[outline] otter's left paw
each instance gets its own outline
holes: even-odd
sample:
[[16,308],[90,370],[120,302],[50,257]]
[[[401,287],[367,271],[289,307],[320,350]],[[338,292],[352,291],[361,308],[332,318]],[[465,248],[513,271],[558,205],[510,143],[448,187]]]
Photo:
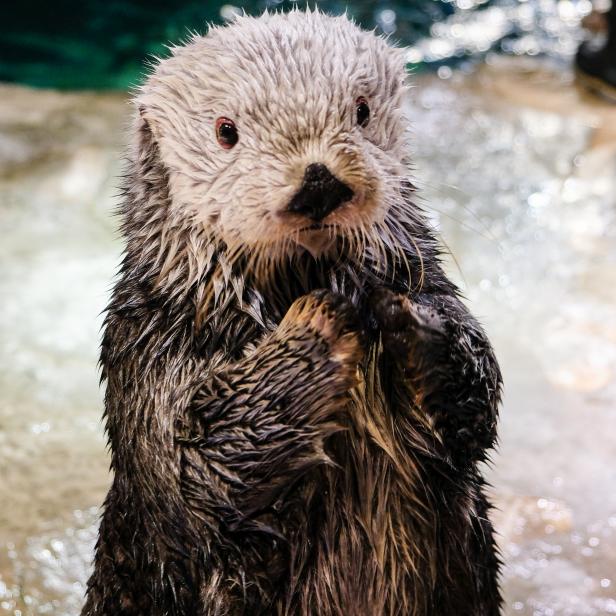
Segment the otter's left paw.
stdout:
[[406,296],[382,287],[374,290],[369,299],[372,314],[379,330],[384,348],[390,354],[398,359],[413,364],[418,352],[435,342],[442,340],[443,332],[442,320],[435,309],[414,303]]

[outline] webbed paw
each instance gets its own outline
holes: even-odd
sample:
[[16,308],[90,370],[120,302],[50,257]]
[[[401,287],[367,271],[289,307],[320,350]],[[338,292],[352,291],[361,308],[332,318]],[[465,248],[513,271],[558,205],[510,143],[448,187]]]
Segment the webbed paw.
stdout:
[[329,348],[329,357],[340,366],[340,373],[346,383],[352,385],[356,380],[357,368],[363,357],[363,347],[361,339],[359,318],[356,309],[344,296],[324,290],[316,290],[296,300],[289,309],[279,327],[279,331],[283,336],[292,335],[292,331],[308,331],[318,340],[323,340]]
[[384,349],[393,357],[407,365],[416,364],[418,350],[442,339],[443,331],[443,326],[441,318],[435,309],[412,302],[407,296],[397,293],[381,286],[373,291],[369,299],[370,308],[380,334]]

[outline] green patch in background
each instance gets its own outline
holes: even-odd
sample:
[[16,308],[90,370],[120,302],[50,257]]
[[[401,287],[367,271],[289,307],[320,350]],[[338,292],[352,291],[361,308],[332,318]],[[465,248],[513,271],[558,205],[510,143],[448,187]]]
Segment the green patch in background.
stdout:
[[[293,2],[286,0],[229,0],[225,3],[190,0],[95,0],[46,2],[42,0],[23,1],[3,6],[0,34],[0,81],[18,82],[34,86],[64,89],[125,89],[140,82],[149,58],[167,54],[165,44],[182,42],[190,31],[205,33],[208,23],[221,23],[243,10],[256,16],[264,10],[288,10],[309,5],[334,14],[346,12],[365,28],[391,35],[394,41],[410,46],[409,61],[414,68],[439,68],[444,65],[468,68],[491,52],[534,55],[543,54],[570,60],[579,41],[578,24],[590,5],[587,0],[350,0],[333,0]],[[446,67],[439,75],[450,75],[451,71]]]
[[[0,32],[0,81],[19,82],[35,86],[68,89],[124,89],[139,82],[148,56],[166,54],[165,44],[182,40],[189,30],[204,32],[208,22],[222,23],[225,15],[241,8],[251,14],[258,14],[266,8],[287,10],[298,5],[292,2],[239,2],[231,4],[193,0],[177,1],[151,0],[147,2],[111,0],[105,1],[96,0],[47,2],[35,0],[30,2],[11,3],[3,7],[3,26]],[[332,1],[320,2],[316,5],[322,10],[334,13],[347,11],[365,27],[380,29],[378,17],[384,10],[393,10],[398,18],[394,37],[406,43],[428,33],[431,24],[454,12],[451,3],[438,0],[414,0],[410,2],[389,3],[360,1],[348,3]]]

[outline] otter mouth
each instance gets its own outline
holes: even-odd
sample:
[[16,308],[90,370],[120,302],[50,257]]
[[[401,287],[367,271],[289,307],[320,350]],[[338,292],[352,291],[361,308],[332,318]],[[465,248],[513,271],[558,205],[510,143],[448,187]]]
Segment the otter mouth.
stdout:
[[315,222],[299,229],[298,235],[296,240],[298,245],[302,246],[306,250],[315,258],[316,258],[328,251],[335,242],[335,238],[329,230],[333,229],[335,225],[320,223],[322,222]]
[[320,231],[332,228],[334,227],[334,225],[328,224],[324,224],[320,222],[316,222],[308,226],[303,227],[299,229],[299,232],[314,231]]

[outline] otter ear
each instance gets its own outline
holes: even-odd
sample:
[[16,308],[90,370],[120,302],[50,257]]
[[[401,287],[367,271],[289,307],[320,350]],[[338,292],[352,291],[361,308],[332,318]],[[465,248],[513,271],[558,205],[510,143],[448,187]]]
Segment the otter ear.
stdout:
[[[159,144],[159,133],[157,124],[148,111],[148,107],[138,104],[135,108],[128,156],[132,191],[137,191],[141,199],[148,199],[151,195],[155,194],[159,200],[168,192],[166,167],[162,159]],[[145,215],[147,208],[139,207],[132,213],[138,216]]]
[[384,72],[381,89],[390,97],[394,97],[405,91],[408,86],[408,75],[409,75],[407,58],[408,56],[408,49],[406,48],[387,45],[386,53],[382,54],[384,58]]
[[159,137],[158,125],[145,105],[138,103],[133,128],[133,141],[132,146],[135,163],[143,167],[147,167],[151,168],[155,164],[160,164]]
[[144,139],[149,142],[157,143],[159,139],[158,128],[157,123],[150,112],[144,104],[140,103],[137,107],[137,121],[136,132],[139,139]]
[[408,47],[392,47],[392,56],[393,62],[398,71],[402,71],[406,76],[408,73]]

